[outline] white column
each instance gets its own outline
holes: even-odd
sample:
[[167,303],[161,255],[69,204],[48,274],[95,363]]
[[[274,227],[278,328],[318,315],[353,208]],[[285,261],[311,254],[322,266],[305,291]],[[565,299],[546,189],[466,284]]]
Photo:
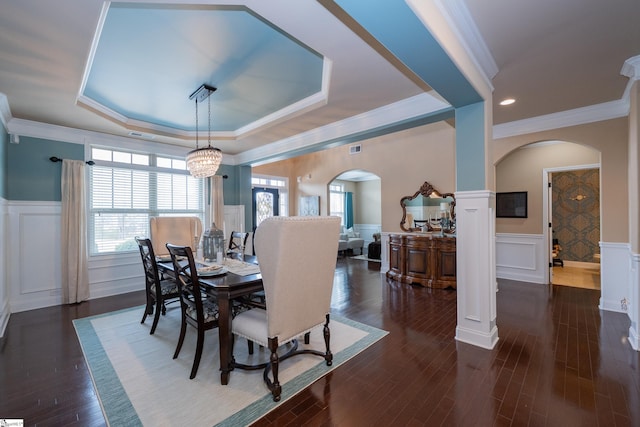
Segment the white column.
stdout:
[[498,331],[496,321],[496,294],[497,290],[495,252],[495,192],[483,190],[481,191],[461,191],[456,193],[457,271],[457,317],[456,340],[492,350],[498,340]]
[[625,63],[622,70],[622,74],[630,78],[629,87],[629,139],[628,143],[629,159],[628,167],[629,181],[629,206],[630,276],[628,293],[630,301],[628,301],[628,313],[631,323],[629,330],[629,340],[631,345],[635,350],[640,351],[640,229],[640,204],[639,200],[640,194],[640,55],[629,59]]
[[629,342],[632,348],[637,351],[640,351],[640,334],[638,325],[640,314],[640,254],[631,254],[631,262],[629,286],[630,286],[630,300],[628,303],[628,312],[631,322],[629,330]]

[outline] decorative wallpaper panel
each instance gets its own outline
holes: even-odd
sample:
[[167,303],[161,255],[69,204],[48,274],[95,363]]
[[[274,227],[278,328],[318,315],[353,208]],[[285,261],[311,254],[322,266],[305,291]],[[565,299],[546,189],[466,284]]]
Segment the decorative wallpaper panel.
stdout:
[[557,239],[562,249],[560,259],[571,261],[594,262],[593,255],[599,253],[600,228],[599,181],[599,169],[587,169],[581,170],[552,173],[552,215],[553,237]]

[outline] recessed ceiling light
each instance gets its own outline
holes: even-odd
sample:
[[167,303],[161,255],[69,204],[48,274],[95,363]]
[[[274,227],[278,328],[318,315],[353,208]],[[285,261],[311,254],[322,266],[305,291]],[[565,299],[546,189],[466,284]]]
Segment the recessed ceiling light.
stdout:
[[515,99],[513,98],[507,98],[503,100],[498,103],[503,106],[511,105],[511,104],[515,103]]

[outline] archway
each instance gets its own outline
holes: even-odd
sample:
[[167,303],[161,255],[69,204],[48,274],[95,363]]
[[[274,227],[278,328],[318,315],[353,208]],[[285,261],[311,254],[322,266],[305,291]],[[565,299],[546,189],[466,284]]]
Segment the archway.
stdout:
[[381,180],[379,176],[365,170],[355,169],[342,172],[330,181],[327,186],[328,211],[330,215],[340,216],[342,220],[343,232],[350,228],[364,240],[363,255],[367,255],[369,243],[374,242],[374,234],[381,232],[382,214],[381,191]]
[[[506,154],[496,165],[496,192],[526,191],[528,195],[528,218],[496,218],[497,277],[546,284],[556,282],[551,278],[554,271],[553,252],[553,239],[555,234],[562,249],[563,266],[593,268],[599,273],[594,255],[599,254],[598,243],[601,239],[600,228],[600,190],[599,185],[600,151],[587,146],[565,141],[543,141],[522,146]],[[555,176],[564,176],[563,181],[571,181],[571,185],[563,185],[565,193],[553,194],[551,185]],[[554,199],[556,205],[565,207],[563,214],[569,218],[554,217]],[[560,263],[555,263],[556,270],[565,271]],[[557,227],[568,225],[571,230],[561,230]],[[591,213],[584,211],[587,206],[591,206]],[[584,178],[590,176],[592,185]],[[590,193],[590,198],[585,198],[586,193]],[[595,208],[595,217],[591,214]],[[599,288],[600,280],[596,282]]]

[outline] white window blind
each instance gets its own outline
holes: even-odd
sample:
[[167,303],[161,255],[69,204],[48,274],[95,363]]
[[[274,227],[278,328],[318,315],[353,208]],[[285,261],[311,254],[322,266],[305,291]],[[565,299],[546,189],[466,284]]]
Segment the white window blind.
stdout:
[[[139,155],[114,151],[111,161],[105,157],[104,149],[94,149],[99,155],[93,157],[102,160],[90,168],[90,189],[88,221],[90,254],[95,255],[120,252],[137,251],[135,236],[149,236],[149,219],[154,216],[196,216],[204,221],[204,181],[188,175],[186,171],[165,169],[147,165],[152,163],[166,164],[167,158],[156,158],[152,155]],[[144,156],[149,159],[145,165]]]
[[329,188],[330,190],[330,198],[329,202],[330,206],[330,216],[339,216],[341,219],[341,224],[344,225],[345,223],[344,216],[344,188],[342,184],[330,184]]

